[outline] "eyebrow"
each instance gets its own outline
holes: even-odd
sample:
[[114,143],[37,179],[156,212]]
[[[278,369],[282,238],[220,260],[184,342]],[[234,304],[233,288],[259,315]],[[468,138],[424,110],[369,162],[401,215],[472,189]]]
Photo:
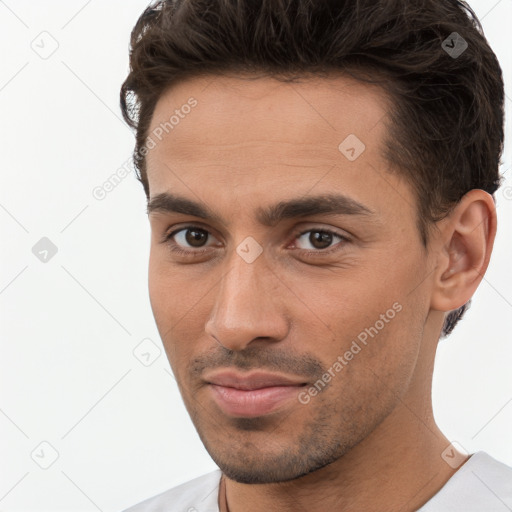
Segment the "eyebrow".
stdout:
[[[267,207],[259,207],[256,211],[256,218],[260,224],[271,227],[283,220],[315,215],[356,215],[370,217],[377,213],[366,206],[347,196],[340,194],[323,194],[282,201]],[[205,205],[171,193],[163,192],[148,201],[147,208],[147,213],[178,213],[198,217],[203,219],[225,224],[223,219]]]

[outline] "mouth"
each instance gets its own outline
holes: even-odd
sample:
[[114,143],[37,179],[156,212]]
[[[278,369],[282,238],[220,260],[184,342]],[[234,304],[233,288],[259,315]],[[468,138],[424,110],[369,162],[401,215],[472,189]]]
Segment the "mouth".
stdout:
[[238,417],[256,417],[271,413],[297,402],[297,397],[299,390],[308,384],[300,380],[281,375],[258,372],[247,375],[224,371],[212,374],[205,379],[213,399],[218,406],[226,415]]

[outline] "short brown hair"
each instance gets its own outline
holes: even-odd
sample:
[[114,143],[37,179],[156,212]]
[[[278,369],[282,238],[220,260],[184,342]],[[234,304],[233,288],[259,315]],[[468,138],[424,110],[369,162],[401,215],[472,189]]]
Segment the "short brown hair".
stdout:
[[[147,7],[137,22],[131,34],[130,71],[121,88],[121,106],[124,119],[136,132],[134,160],[138,178],[149,198],[145,156],[145,145],[154,108],[163,91],[177,82],[195,76],[232,72],[268,76],[288,81],[308,75],[324,76],[333,71],[342,71],[360,80],[380,85],[393,100],[383,152],[393,171],[399,173],[411,184],[417,199],[417,225],[423,245],[427,247],[430,227],[447,215],[469,189],[482,189],[494,196],[501,183],[499,168],[504,136],[504,86],[499,63],[483,34],[480,22],[466,2],[454,0],[211,0],[159,0]],[[442,336],[450,333],[469,305],[471,301],[446,316]],[[450,51],[457,43],[458,54]]]

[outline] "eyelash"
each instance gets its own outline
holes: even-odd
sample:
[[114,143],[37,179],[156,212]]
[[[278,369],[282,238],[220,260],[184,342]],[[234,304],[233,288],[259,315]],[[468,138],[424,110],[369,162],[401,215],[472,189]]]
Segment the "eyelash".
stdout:
[[[325,229],[311,228],[303,231],[298,231],[293,234],[293,241],[305,234],[311,232],[317,232],[326,233],[337,237],[341,240],[331,248],[315,250],[297,249],[306,258],[311,257],[313,258],[319,255],[328,255],[343,250],[343,247],[337,247],[341,244],[342,246],[351,241],[348,238],[330,229]],[[172,252],[181,256],[192,258],[208,252],[209,248],[202,248],[195,250],[187,250],[183,249],[172,240],[175,235],[183,231],[194,229],[200,230],[205,232],[209,235],[212,235],[208,230],[200,226],[194,225],[188,225],[175,230],[164,236],[162,242],[170,246]]]

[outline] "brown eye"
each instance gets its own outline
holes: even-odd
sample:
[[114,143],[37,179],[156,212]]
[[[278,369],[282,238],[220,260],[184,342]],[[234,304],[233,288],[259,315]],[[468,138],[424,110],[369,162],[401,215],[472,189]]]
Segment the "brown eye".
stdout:
[[324,249],[330,246],[332,242],[333,237],[331,233],[320,231],[311,231],[309,237],[309,241],[314,248],[320,249]]
[[207,240],[208,234],[205,230],[198,229],[194,228],[188,228],[185,230],[185,240],[190,246],[195,247],[202,247],[204,242]]
[[194,226],[190,226],[176,230],[165,237],[165,242],[185,251],[189,249],[193,252],[192,249],[208,248],[207,242],[210,234],[207,230]]
[[296,248],[317,252],[330,248],[335,240],[337,239],[342,242],[349,240],[341,235],[328,230],[314,229],[310,229],[299,234],[296,239],[301,243],[302,247],[298,246]]

